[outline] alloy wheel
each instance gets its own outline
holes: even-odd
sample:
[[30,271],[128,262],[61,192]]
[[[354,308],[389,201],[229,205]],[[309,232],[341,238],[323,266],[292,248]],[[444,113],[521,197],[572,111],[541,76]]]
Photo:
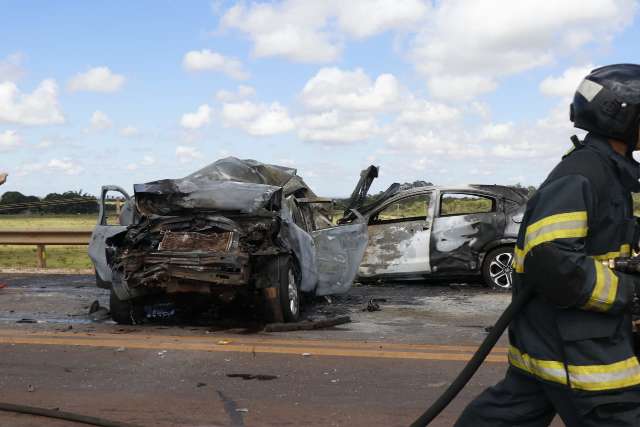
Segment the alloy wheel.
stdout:
[[490,278],[496,288],[505,289],[511,289],[513,281],[513,269],[512,265],[513,257],[512,253],[508,252],[498,253],[490,262],[489,269]]

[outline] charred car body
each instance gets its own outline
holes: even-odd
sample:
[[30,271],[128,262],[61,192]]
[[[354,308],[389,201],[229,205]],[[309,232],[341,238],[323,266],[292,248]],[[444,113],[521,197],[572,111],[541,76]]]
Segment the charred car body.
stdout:
[[[198,304],[206,305],[230,301],[240,296],[256,296],[263,301],[269,318],[274,321],[294,321],[299,318],[301,293],[334,294],[348,291],[355,277],[367,243],[367,226],[362,217],[343,225],[334,226],[325,213],[328,200],[317,198],[294,169],[230,157],[216,162],[182,179],[164,180],[135,185],[133,198],[120,188],[111,186],[103,187],[99,220],[92,237],[89,253],[95,267],[98,285],[111,290],[111,316],[119,323],[135,323],[142,318],[145,304],[154,298],[170,296],[175,303],[184,300],[191,306]],[[108,225],[106,216],[105,201],[108,191],[119,191],[127,201],[118,225]],[[377,168],[371,167],[365,176],[377,175]]]
[[[496,185],[474,185],[455,187],[426,186],[403,191],[396,183],[375,201],[367,206],[353,206],[367,219],[369,240],[358,274],[360,282],[384,279],[464,278],[482,275],[486,285],[498,289],[507,289],[511,287],[511,269],[512,255],[527,199],[526,190]],[[347,214],[342,221],[346,222],[355,218],[354,214]]]

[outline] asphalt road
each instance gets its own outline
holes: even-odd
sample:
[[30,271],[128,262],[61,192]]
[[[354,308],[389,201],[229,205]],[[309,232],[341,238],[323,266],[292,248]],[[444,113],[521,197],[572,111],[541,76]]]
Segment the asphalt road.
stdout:
[[[240,311],[227,318],[198,325],[147,324],[128,327],[118,326],[100,314],[87,315],[90,304],[97,299],[104,306],[108,305],[108,294],[94,287],[92,276],[2,274],[0,281],[8,286],[0,291],[0,401],[51,408],[150,426],[407,426],[446,388],[486,334],[484,328],[491,325],[511,299],[509,295],[488,291],[478,286],[430,284],[358,286],[348,296],[318,301],[304,313],[311,319],[348,314],[354,322],[326,330],[277,333],[262,333],[254,318]],[[506,342],[501,342],[463,393],[432,426],[450,426],[465,405],[484,388],[500,380],[506,368]],[[0,426],[71,426],[75,424],[0,411]],[[376,298],[380,311],[365,311],[370,298]]]

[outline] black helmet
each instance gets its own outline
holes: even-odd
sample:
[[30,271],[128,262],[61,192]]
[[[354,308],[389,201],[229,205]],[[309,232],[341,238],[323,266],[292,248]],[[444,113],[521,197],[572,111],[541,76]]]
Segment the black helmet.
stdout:
[[634,64],[617,64],[603,67],[593,70],[582,82],[575,93],[572,105],[570,118],[576,127],[610,138],[627,142],[630,152],[634,149],[638,141],[640,126],[640,65]]

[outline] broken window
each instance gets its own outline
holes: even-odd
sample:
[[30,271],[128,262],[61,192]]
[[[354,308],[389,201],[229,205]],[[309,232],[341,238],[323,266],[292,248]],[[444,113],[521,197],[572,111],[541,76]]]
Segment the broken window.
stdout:
[[371,219],[371,223],[375,223],[378,224],[388,222],[410,221],[415,220],[423,220],[427,218],[428,209],[430,201],[430,194],[421,194],[396,201],[387,206]]
[[495,200],[491,198],[473,194],[457,193],[444,193],[441,198],[440,212],[440,216],[463,215],[477,213],[486,213],[495,211]]

